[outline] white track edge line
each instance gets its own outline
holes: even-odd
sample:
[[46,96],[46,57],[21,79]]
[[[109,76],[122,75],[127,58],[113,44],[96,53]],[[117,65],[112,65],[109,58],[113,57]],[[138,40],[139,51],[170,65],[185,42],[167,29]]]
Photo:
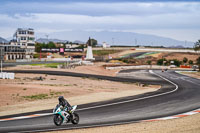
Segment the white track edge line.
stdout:
[[[96,106],[86,108],[78,109],[76,110],[78,111],[91,109],[103,107],[114,105],[125,103],[137,101],[146,99],[160,96],[172,93],[178,90],[178,85],[177,85],[171,81],[165,78],[160,75],[153,72],[153,70],[149,70],[150,73],[155,75],[163,79],[172,84],[176,87],[174,90],[167,92],[155,95],[144,97],[136,99],[129,100],[125,101],[119,102],[108,104]],[[48,114],[47,115],[51,115],[54,113],[46,113]],[[43,116],[45,116],[47,114],[42,114],[44,115],[40,115]],[[40,116],[36,116],[36,117],[40,117]]]
[[174,85],[176,88],[174,90],[167,92],[155,95],[145,97],[136,99],[129,100],[125,101],[119,102],[108,104],[96,106],[85,108],[81,109],[77,109],[77,111],[90,109],[102,107],[114,105],[118,104],[131,102],[136,101],[142,100],[154,97],[156,97],[172,93],[178,90],[178,85],[177,85],[171,81],[155,73],[151,70],[149,70],[149,72],[157,76],[158,76],[163,79]]
[[[21,133],[34,132],[49,131],[63,130],[66,129],[74,129],[89,128],[103,126],[110,126],[114,125],[127,124],[135,122],[140,122],[144,120],[139,120],[141,121],[136,121],[124,122],[118,123],[106,124],[102,124],[90,126],[75,127],[69,128],[62,128],[42,130],[26,131],[21,132]],[[156,97],[162,95],[169,94],[178,90],[178,85],[177,85],[171,81],[157,74],[155,74],[151,69],[149,72],[154,74],[160,77],[176,86],[176,89],[168,92],[156,95],[153,96]],[[175,115],[171,116],[159,118],[154,119],[156,120],[166,120],[180,118],[178,117],[174,117]],[[197,112],[193,112],[199,110],[200,110],[200,108],[198,109],[196,109],[192,111],[180,114],[176,114],[179,115],[189,115],[187,116],[199,113]],[[144,99],[150,98],[151,97],[148,97]],[[120,103],[122,102],[117,102]],[[153,119],[148,119],[151,120]],[[16,133],[18,132],[13,132]],[[128,101],[130,101],[129,99]],[[98,108],[97,106],[96,108]],[[87,107],[86,109],[88,109]]]
[[[174,116],[170,116],[159,118],[153,119],[141,120],[137,121],[121,122],[116,123],[104,124],[98,124],[90,126],[75,127],[65,128],[50,129],[38,130],[28,131],[24,131],[20,132],[21,133],[25,133],[36,132],[51,131],[64,130],[68,130],[66,129],[70,130],[77,129],[87,128],[91,128],[105,126],[112,126],[124,124],[130,124],[134,122],[136,123],[143,122],[148,122],[149,120],[153,120],[160,121],[164,120],[177,119],[182,117],[174,117],[177,115],[172,115]],[[180,114],[176,114],[179,115],[183,115],[187,113],[193,112],[198,110],[199,111],[200,111],[200,107],[199,109],[196,109],[192,111]],[[12,133],[19,133],[19,132],[9,132]],[[200,112],[195,112],[195,114],[199,113]],[[191,115],[193,115],[192,113]]]

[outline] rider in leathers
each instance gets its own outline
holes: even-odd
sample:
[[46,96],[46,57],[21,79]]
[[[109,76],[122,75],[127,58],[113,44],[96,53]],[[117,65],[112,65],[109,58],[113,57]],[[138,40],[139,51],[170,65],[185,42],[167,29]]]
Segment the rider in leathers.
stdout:
[[63,96],[59,96],[58,101],[59,99],[59,105],[63,106],[64,110],[64,111],[69,112],[71,112],[69,111],[73,108],[71,106],[66,99],[65,100]]

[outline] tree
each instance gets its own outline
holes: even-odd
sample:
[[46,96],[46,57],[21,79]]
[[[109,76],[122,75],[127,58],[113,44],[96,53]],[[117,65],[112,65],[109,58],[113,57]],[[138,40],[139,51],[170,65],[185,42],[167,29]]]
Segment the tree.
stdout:
[[198,67],[199,65],[199,73],[200,71],[200,55],[196,60],[197,62]]
[[39,53],[42,48],[56,48],[56,45],[52,42],[47,43],[49,44],[41,43],[36,43],[35,46],[35,52],[38,52]]
[[169,59],[168,64],[171,64],[172,61],[173,63],[172,64],[174,65],[179,67],[182,63],[183,62],[176,59],[172,59],[174,60],[170,60]]
[[89,40],[92,41],[90,42],[92,46],[96,46],[98,44],[97,40],[93,39],[89,39],[87,42],[87,44],[89,44]]
[[39,54],[40,51],[43,47],[44,46],[40,43],[36,43],[35,46],[35,52],[38,52]]
[[[167,65],[167,60],[165,58],[161,58],[163,59],[159,59],[157,62],[157,65]],[[165,63],[164,64],[164,62],[165,62]]]
[[174,65],[178,66],[179,67],[182,63],[183,62],[176,59],[172,60],[174,61]]
[[188,63],[190,64],[188,65],[193,65],[193,61],[191,60],[190,59]]
[[188,62],[188,59],[185,57],[184,56],[183,61],[185,64]]
[[56,48],[56,46],[53,42],[49,42],[47,45],[48,48]]

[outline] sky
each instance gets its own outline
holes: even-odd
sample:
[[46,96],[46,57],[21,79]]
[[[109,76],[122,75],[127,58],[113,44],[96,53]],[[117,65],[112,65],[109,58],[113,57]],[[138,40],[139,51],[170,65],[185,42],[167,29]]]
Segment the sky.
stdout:
[[[50,38],[54,38],[54,34],[62,32],[63,33],[73,31],[79,32],[78,31],[85,32],[89,31],[96,32],[104,31],[117,32],[133,32],[161,36],[183,41],[191,41],[196,42],[200,37],[200,0],[53,0],[0,0],[0,37],[7,38],[12,37],[17,28],[33,28],[36,33],[36,38],[44,37],[48,34]],[[70,38],[63,36],[57,39],[66,39],[70,40]],[[82,37],[77,36],[77,40]]]

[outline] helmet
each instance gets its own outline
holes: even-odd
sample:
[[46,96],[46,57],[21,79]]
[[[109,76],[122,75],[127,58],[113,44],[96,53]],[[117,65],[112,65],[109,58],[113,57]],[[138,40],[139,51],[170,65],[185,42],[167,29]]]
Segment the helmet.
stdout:
[[58,100],[60,101],[60,102],[64,100],[64,97],[63,96],[59,96]]

